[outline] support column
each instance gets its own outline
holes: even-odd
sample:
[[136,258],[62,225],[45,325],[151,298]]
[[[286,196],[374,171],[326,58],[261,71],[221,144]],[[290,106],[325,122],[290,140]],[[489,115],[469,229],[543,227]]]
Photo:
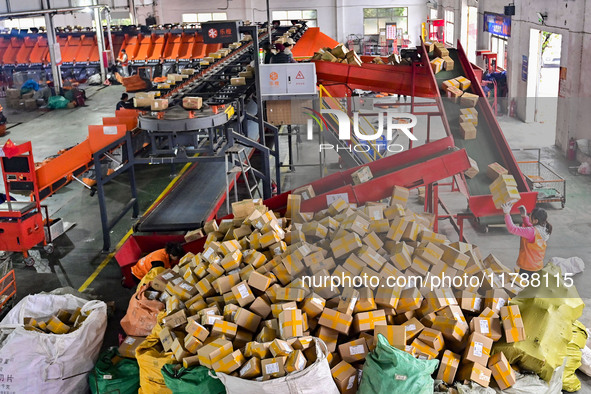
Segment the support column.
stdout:
[[137,25],[137,17],[136,13],[135,4],[134,0],[128,0],[128,5],[130,13],[131,20],[132,24]]
[[99,52],[101,81],[104,81],[106,78],[106,72],[105,65],[103,59],[103,52],[105,51],[104,40],[103,25],[102,27],[101,13],[100,8],[94,6],[93,10],[93,14],[95,26],[98,50]]
[[113,45],[111,30],[111,20],[110,11],[109,7],[104,9],[107,23],[107,35],[108,39],[110,56],[109,61],[109,65],[115,63],[115,56],[114,52]]
[[50,54],[50,59],[54,86],[56,94],[60,94],[62,86],[61,72],[60,68],[59,63],[61,63],[61,53],[59,45],[57,42],[56,37],[55,30],[52,19],[52,15],[48,13],[44,13],[47,34],[48,46]]

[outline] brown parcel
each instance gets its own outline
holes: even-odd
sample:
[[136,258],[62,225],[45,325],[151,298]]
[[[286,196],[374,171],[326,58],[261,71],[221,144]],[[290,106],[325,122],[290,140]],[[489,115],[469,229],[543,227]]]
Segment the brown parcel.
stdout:
[[345,361],[342,361],[339,363],[330,370],[337,386],[342,394],[352,394],[357,392],[357,369]]
[[145,340],[145,337],[140,337],[128,336],[124,340],[119,347],[118,352],[121,356],[129,358],[136,358],[135,353],[136,348]]
[[469,140],[476,139],[477,135],[477,129],[474,125],[473,123],[467,122],[464,122],[460,123],[460,133],[461,137],[465,140]]
[[499,177],[497,176],[508,174],[508,170],[506,169],[498,163],[496,162],[495,162],[489,165],[488,166],[487,171],[487,175],[490,179],[494,181]]
[[472,178],[476,176],[479,172],[479,168],[477,162],[473,159],[469,157],[470,168],[465,171],[464,173],[468,178]]
[[202,102],[203,102],[201,97],[184,97],[182,103],[183,108],[188,109],[200,109],[202,106]]

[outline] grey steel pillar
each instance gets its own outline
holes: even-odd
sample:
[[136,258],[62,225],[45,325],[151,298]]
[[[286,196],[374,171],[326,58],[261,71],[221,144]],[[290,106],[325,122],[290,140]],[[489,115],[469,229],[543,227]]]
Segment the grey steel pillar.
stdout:
[[101,11],[99,7],[93,7],[93,14],[95,25],[96,34],[98,51],[99,51],[100,67],[101,81],[104,81],[106,78],[106,70],[105,65],[103,59],[103,52],[105,51],[104,40],[104,36],[101,17]]
[[57,44],[56,36],[51,14],[46,13],[44,14],[46,27],[48,44],[50,55],[50,59],[54,86],[56,95],[60,93],[62,86],[61,72],[60,67],[57,63],[61,63],[61,53],[60,49],[59,44]]

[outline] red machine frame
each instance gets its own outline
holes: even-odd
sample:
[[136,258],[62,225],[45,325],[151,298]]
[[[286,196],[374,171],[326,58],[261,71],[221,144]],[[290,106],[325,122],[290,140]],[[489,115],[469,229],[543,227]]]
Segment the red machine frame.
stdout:
[[[40,201],[38,184],[36,180],[35,167],[31,143],[27,142],[22,144],[5,146],[4,151],[5,157],[0,161],[7,200],[5,204],[8,209],[0,211],[0,250],[16,252],[22,252],[28,265],[31,261],[28,255],[28,250],[39,244],[47,245],[44,228],[44,222]],[[13,209],[13,204],[23,204],[19,202],[9,201],[12,190],[25,190],[31,192],[31,204],[27,204],[21,209]],[[9,164],[15,164],[14,168],[10,168]],[[22,162],[22,158],[26,160],[26,165]]]

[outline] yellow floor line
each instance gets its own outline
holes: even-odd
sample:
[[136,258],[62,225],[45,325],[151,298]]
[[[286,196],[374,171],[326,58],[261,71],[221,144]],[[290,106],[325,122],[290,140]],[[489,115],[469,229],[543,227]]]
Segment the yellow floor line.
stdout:
[[[115,254],[124,243],[133,233],[133,229],[130,229],[118,243],[115,248],[113,252],[109,253],[107,256],[99,265],[95,270],[87,279],[77,291],[82,292],[87,289],[90,284],[94,281],[99,274],[112,259]],[[156,199],[148,208],[146,211],[148,211],[153,208],[155,204],[157,204],[174,185],[180,178],[189,168],[193,163],[187,163],[181,170],[177,176],[173,179]]]

